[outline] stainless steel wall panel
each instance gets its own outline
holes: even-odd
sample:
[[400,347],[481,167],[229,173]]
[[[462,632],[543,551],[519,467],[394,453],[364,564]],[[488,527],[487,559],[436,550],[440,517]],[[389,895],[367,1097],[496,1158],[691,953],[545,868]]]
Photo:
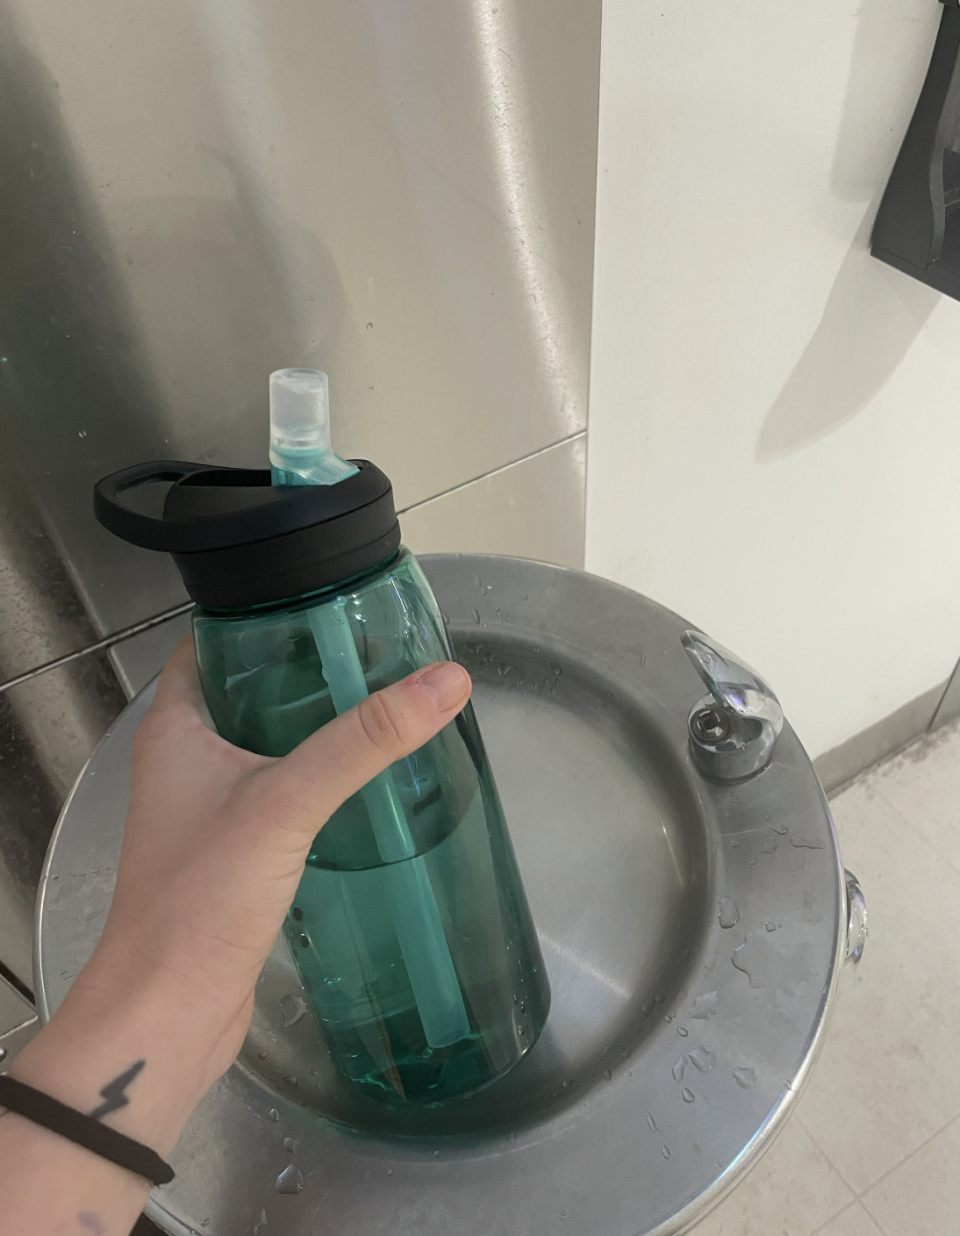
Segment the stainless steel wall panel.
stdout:
[[32,924],[35,893],[46,847],[64,799],[96,745],[125,704],[125,697],[104,654],[93,654],[0,692],[0,961],[28,986],[32,984]]
[[330,372],[338,443],[346,453],[373,457],[393,476],[399,505],[410,506],[565,438],[585,426],[591,289],[599,45],[599,0],[366,0],[202,0],[102,0],[83,6],[63,0],[15,0],[0,9],[4,108],[0,156],[10,194],[0,235],[0,276],[17,346],[0,381],[0,402],[22,434],[31,472],[100,633],[175,603],[182,592],[167,565],[108,540],[89,519],[88,484],[98,474],[149,455],[260,463],[265,448],[265,375],[278,364],[317,364]]
[[514,555],[582,569],[584,552],[584,499],[586,435],[582,434],[405,512],[400,518],[404,541],[417,553],[462,552]]
[[36,504],[14,471],[0,465],[0,683],[92,642],[97,636],[78,595],[72,578]]
[[[601,0],[90,0],[0,0],[0,469],[0,632],[0,680],[7,680],[179,604],[186,595],[168,558],[121,544],[94,523],[91,484],[109,471],[146,458],[187,458],[258,466],[266,458],[266,375],[280,365],[316,365],[330,373],[337,445],[345,454],[372,457],[388,472],[416,548],[494,550],[580,565],[583,539],[583,453],[590,332]],[[124,700],[158,670],[187,620],[182,618],[0,692],[0,960],[29,982],[32,894],[50,829],[73,778]]]

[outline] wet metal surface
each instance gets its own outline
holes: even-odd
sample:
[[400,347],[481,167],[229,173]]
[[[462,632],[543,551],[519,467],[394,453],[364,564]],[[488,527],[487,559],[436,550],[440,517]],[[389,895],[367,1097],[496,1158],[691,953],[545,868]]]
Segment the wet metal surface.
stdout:
[[[148,1213],[169,1232],[233,1233],[273,1227],[286,1233],[524,1236],[626,1236],[680,1232],[737,1180],[779,1127],[812,1066],[839,973],[847,927],[843,875],[830,817],[811,765],[787,724],[766,770],[735,786],[705,782],[688,755],[687,715],[703,689],[681,646],[682,620],[635,594],[580,573],[509,559],[439,556],[424,561],[462,659],[475,675],[477,706],[550,972],[555,1002],[542,1040],[517,1070],[489,1090],[388,1128],[341,1088],[325,1064],[312,1019],[284,1016],[299,988],[288,957],[278,947],[261,977],[255,1020],[240,1060],[201,1103],[173,1156],[178,1180],[152,1197]],[[147,691],[129,707],[78,783],[50,851],[42,886],[38,934],[41,1011],[55,1009],[95,942],[109,905],[127,795],[130,741],[150,697]],[[277,1183],[292,1161],[303,1179],[295,1192],[278,1191]]]

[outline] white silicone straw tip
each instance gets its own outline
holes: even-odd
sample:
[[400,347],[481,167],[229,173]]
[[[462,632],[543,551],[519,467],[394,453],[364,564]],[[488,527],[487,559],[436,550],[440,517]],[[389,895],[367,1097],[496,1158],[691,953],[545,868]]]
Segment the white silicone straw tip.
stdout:
[[323,451],[331,449],[328,376],[320,370],[291,368],[271,372],[269,383],[271,445],[282,450],[310,451]]

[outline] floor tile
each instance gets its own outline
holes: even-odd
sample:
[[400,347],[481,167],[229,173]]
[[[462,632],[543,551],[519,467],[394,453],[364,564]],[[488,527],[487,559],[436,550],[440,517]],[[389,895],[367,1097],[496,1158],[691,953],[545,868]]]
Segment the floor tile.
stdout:
[[864,1207],[882,1227],[886,1236],[956,1236],[960,1228],[960,1195],[958,1191],[957,1163],[960,1159],[960,1119],[939,1133],[862,1197]]
[[860,967],[845,970],[822,1056],[802,1099],[797,1117],[849,1186],[858,1194],[872,1185],[960,1113],[960,1071],[948,1067],[957,1054],[957,1027],[960,1023],[960,960],[953,941],[960,939],[960,874],[944,864],[940,857],[869,783],[856,784],[832,802],[845,863],[861,879],[867,903],[870,934]]
[[913,746],[871,774],[869,781],[875,791],[898,810],[955,870],[960,871],[960,722],[955,722]]
[[853,1195],[796,1119],[790,1119],[771,1147],[750,1174],[719,1206],[691,1231],[690,1236],[810,1236],[853,1202]]
[[856,1203],[843,1211],[815,1234],[815,1236],[884,1236],[884,1234],[860,1203]]

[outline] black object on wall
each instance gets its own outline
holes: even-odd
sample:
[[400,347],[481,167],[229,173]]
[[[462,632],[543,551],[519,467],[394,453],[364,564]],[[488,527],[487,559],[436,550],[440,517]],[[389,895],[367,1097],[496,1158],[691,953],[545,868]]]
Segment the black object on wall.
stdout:
[[874,256],[946,294],[960,300],[960,0],[940,0],[944,7],[928,74],[880,206],[872,236],[871,251]]

